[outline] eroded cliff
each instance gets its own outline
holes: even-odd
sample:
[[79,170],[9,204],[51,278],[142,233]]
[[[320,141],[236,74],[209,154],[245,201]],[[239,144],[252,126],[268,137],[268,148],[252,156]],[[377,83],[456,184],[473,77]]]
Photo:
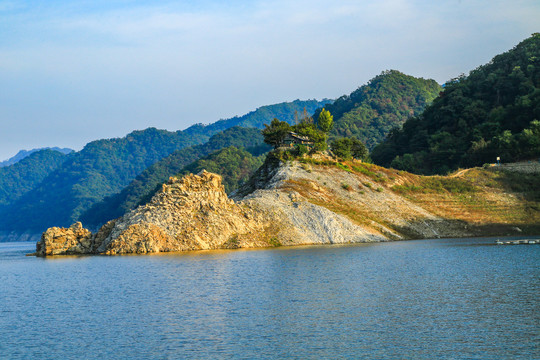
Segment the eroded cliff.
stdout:
[[204,249],[229,248],[251,246],[269,246],[266,235],[271,222],[259,212],[235,202],[227,197],[219,175],[204,171],[196,176],[192,174],[179,179],[172,177],[153,198],[151,202],[132,211],[120,218],[109,222],[93,236],[87,230],[83,233],[79,231],[80,223],[74,225],[68,229],[50,228],[43,235],[37,246],[37,256],[64,254],[115,254],[165,252]]

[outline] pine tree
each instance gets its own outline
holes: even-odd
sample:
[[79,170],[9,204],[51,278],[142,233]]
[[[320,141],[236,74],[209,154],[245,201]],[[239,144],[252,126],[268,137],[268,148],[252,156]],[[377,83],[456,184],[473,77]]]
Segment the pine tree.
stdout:
[[331,113],[323,108],[320,113],[317,122],[318,128],[325,133],[329,133],[333,126],[333,116],[330,114]]

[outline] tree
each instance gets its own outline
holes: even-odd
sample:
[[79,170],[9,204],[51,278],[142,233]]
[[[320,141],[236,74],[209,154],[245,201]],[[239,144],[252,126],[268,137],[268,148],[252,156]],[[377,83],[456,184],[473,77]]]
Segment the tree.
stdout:
[[334,140],[330,143],[330,145],[331,151],[338,157],[343,159],[346,160],[350,159],[352,157],[350,139],[348,138],[339,138]]
[[331,113],[323,108],[320,113],[318,117],[317,124],[319,128],[319,129],[325,133],[329,133],[333,126],[333,116],[330,114]]
[[368,155],[368,151],[366,146],[359,140],[354,137],[352,138],[351,139],[351,151],[352,157],[358,159],[362,159],[362,160],[366,159]]
[[274,118],[270,125],[265,124],[265,129],[261,130],[264,138],[264,142],[276,148],[280,145],[287,134],[292,131],[292,127],[286,122],[278,120],[279,119]]
[[327,139],[327,135],[316,127],[313,123],[310,123],[303,121],[296,126],[292,127],[293,131],[300,135],[308,137],[313,144],[313,149],[317,151],[324,151],[327,147],[326,143]]
[[368,156],[368,151],[365,145],[359,140],[353,137],[354,138],[339,138],[332,141],[330,146],[333,153],[337,156],[345,160],[353,158],[360,159],[364,159]]
[[529,128],[525,129],[517,136],[517,140],[519,144],[519,148],[522,152],[522,158],[531,158],[540,155],[540,121],[534,119],[530,124]]
[[308,114],[307,109],[305,106],[302,113],[301,121],[300,122],[308,123],[313,124],[313,118]]

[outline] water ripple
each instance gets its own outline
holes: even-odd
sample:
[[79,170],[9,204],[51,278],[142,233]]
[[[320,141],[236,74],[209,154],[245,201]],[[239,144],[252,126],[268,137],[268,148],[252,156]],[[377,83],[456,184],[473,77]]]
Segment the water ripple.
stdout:
[[540,246],[488,246],[485,239],[423,241],[347,246],[306,247],[268,250],[200,252],[174,255],[64,258],[42,259],[23,256],[34,244],[0,244],[0,357],[8,359],[199,359],[203,358],[268,359],[372,358],[379,359],[527,359],[540,358],[540,318],[538,295],[540,291]]

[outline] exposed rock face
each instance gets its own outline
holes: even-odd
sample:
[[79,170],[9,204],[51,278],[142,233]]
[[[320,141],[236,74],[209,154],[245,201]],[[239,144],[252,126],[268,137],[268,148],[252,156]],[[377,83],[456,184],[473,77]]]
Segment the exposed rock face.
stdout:
[[264,241],[265,229],[269,224],[261,214],[235,203],[227,197],[219,175],[204,171],[197,175],[189,175],[181,179],[171,178],[168,183],[163,185],[162,191],[155,196],[149,204],[139,207],[118,220],[98,248],[96,252],[109,254],[175,251],[228,247],[228,241],[238,245],[269,245]]
[[457,221],[441,218],[406,198],[382,188],[377,189],[372,180],[335,167],[311,166],[294,162],[277,167],[269,180],[260,188],[256,185],[249,190],[239,189],[240,196],[234,198],[241,202],[262,208],[266,211],[281,211],[292,227],[299,231],[293,243],[312,244],[337,243],[350,243],[397,240],[409,238],[433,238],[458,236],[470,236],[475,234],[467,231],[463,224]]
[[253,246],[269,246],[268,229],[274,225],[269,217],[251,208],[237,204],[227,197],[219,175],[204,171],[197,175],[189,175],[181,179],[172,178],[150,202],[103,226],[95,236],[78,223],[67,229],[52,228],[46,231],[37,247],[37,255],[42,256],[64,254],[92,253],[99,254],[110,254],[165,252],[202,249],[231,248]]
[[88,230],[83,228],[81,223],[77,222],[68,228],[63,228],[53,227],[44,232],[40,240],[36,246],[36,255],[41,256],[79,254],[86,254],[91,253],[92,249],[93,238],[92,233]]

